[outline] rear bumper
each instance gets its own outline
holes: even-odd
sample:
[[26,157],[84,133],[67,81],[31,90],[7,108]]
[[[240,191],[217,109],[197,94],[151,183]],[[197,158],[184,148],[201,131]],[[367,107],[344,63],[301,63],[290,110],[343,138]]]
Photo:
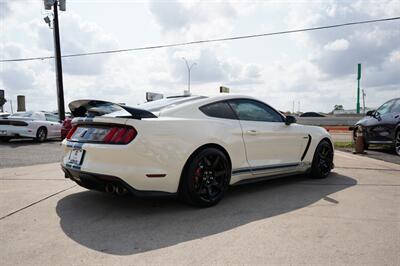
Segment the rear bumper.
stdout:
[[142,197],[168,197],[176,195],[176,193],[172,193],[160,191],[148,191],[138,190],[134,188],[120,178],[115,176],[92,173],[70,168],[64,166],[60,166],[65,174],[65,178],[69,178],[81,186],[88,189],[100,191],[105,192],[105,188],[107,184],[111,184],[121,186],[127,189],[130,194],[135,196]]

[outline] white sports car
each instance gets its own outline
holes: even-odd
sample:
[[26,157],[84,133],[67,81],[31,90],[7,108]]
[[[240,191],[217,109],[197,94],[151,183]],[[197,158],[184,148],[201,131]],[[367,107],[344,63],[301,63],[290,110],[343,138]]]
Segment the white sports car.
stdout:
[[252,97],[232,95],[223,95],[215,97],[195,96],[172,97],[142,104],[136,108],[95,100],[80,100],[70,103],[69,107],[76,118],[72,121],[73,126],[63,144],[62,168],[68,178],[85,188],[113,193],[120,195],[130,193],[136,195],[178,195],[188,203],[199,206],[213,206],[222,199],[229,185],[239,184],[290,175],[307,173],[314,178],[322,178],[327,177],[333,167],[333,145],[329,133],[321,127],[299,125],[293,116],[284,116],[270,106]]
[[33,138],[40,142],[50,138],[60,138],[61,134],[61,125],[57,116],[50,113],[44,112],[18,112],[0,120],[0,141],[8,141],[14,138]]

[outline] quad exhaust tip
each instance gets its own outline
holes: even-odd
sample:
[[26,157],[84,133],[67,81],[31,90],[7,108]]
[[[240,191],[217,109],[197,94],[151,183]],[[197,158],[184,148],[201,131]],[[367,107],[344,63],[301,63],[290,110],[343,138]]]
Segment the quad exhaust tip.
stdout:
[[120,196],[127,194],[128,190],[124,187],[123,186],[115,185],[111,183],[107,183],[105,187],[105,191],[110,194],[114,194],[114,193]]
[[116,187],[111,183],[107,183],[109,184],[106,184],[105,189],[106,192],[111,194],[115,192],[116,191]]
[[126,194],[128,192],[126,188],[121,186],[116,186],[116,187],[115,191],[117,195],[121,196]]

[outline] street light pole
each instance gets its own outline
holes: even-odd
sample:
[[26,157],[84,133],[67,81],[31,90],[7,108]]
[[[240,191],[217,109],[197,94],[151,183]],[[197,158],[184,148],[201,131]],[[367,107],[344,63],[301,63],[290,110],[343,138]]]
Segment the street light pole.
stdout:
[[196,63],[192,63],[189,67],[189,64],[185,57],[183,57],[181,58],[185,61],[188,72],[188,91],[190,94],[190,80],[191,70],[193,67],[194,66],[198,64]]

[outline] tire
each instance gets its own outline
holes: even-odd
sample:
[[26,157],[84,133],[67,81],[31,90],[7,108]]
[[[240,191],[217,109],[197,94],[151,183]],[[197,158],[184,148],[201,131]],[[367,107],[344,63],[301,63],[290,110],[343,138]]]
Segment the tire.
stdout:
[[44,127],[40,127],[37,131],[35,140],[38,142],[42,142],[46,140],[47,136],[47,129]]
[[325,178],[330,174],[331,170],[333,167],[333,149],[331,144],[326,140],[322,140],[318,145],[315,151],[312,164],[311,173],[311,177],[315,179]]
[[400,130],[397,130],[396,134],[395,135],[395,141],[394,139],[395,147],[395,151],[398,156],[400,156]]
[[182,173],[180,186],[179,189],[179,196],[188,204],[200,207],[210,207],[216,205],[223,197],[229,185],[231,174],[231,167],[228,159],[226,155],[218,149],[214,148],[207,148],[198,152],[189,158]]

